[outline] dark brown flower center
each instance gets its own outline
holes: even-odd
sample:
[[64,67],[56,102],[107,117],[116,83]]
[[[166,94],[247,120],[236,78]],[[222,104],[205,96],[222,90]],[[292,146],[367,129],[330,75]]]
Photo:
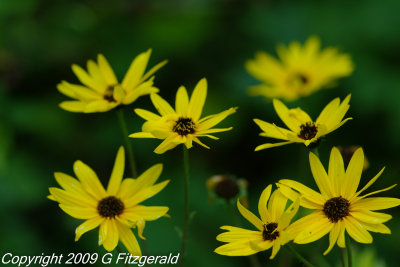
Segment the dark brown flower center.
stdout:
[[193,134],[195,132],[196,126],[192,119],[190,118],[180,117],[176,122],[176,124],[174,125],[172,130],[182,136],[185,136],[189,134]]
[[300,132],[297,136],[305,140],[310,140],[315,137],[318,131],[318,129],[316,125],[312,122],[308,122],[306,123],[301,125],[300,128]]
[[114,218],[122,213],[124,209],[124,206],[123,202],[119,199],[113,196],[109,196],[99,201],[97,208],[98,212],[102,217],[107,218]]
[[272,241],[279,237],[279,232],[275,229],[277,229],[278,225],[277,223],[267,223],[269,224],[264,224],[264,229],[262,233],[263,235],[263,239],[264,241],[268,240]]
[[116,101],[113,96],[115,86],[108,86],[103,96],[103,98],[109,102],[116,102]]
[[330,199],[324,204],[323,211],[328,218],[331,222],[335,223],[347,216],[349,215],[349,208],[350,204],[348,200],[339,196],[341,197],[335,197]]
[[227,177],[226,178],[217,183],[217,184],[214,190],[215,190],[215,192],[219,197],[227,199],[230,199],[238,195],[240,190],[237,181],[231,178]]

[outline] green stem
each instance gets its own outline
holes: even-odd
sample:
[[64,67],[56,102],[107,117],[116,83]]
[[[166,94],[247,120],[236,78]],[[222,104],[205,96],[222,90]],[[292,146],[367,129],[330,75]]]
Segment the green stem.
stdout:
[[[241,224],[235,212],[235,209],[233,203],[229,200],[227,200],[227,208],[230,214],[231,218],[236,226],[240,227],[241,225]],[[254,254],[248,256],[250,262],[253,267],[261,267],[261,265],[257,257],[258,256]]]
[[[132,178],[136,178],[138,176],[137,174],[137,170],[133,151],[132,146],[130,140],[128,136],[129,134],[127,129],[127,125],[125,120],[124,113],[122,108],[117,108],[116,111],[122,134],[123,135],[128,156],[128,159],[130,166]],[[147,247],[147,243],[146,240],[141,240],[141,245],[143,253],[143,255],[148,255]]]
[[300,255],[290,244],[286,244],[285,246],[296,258],[306,266],[310,267],[314,267],[314,265],[313,265]]
[[124,113],[122,108],[117,108],[116,111],[118,119],[121,129],[124,139],[126,147],[131,170],[132,178],[136,178],[137,176],[137,171],[134,156],[133,151],[128,135],[129,135],[126,124],[124,116]]
[[346,235],[345,238],[345,242],[347,250],[348,266],[348,267],[352,267],[352,254],[350,244],[350,240],[348,235]]
[[188,231],[189,223],[189,156],[188,149],[182,143],[183,153],[184,174],[185,192],[184,202],[185,204],[185,218],[184,229],[182,237],[181,263],[180,266],[184,266],[185,252],[187,235]]
[[341,259],[342,267],[346,267],[345,263],[344,250],[343,248],[339,248],[340,252]]

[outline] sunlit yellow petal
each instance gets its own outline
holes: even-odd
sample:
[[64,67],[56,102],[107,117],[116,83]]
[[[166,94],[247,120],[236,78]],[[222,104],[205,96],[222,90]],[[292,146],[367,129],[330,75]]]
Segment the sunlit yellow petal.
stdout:
[[244,207],[243,207],[238,198],[237,202],[237,206],[239,211],[242,215],[244,217],[258,229],[261,231],[263,230],[263,223],[259,218]]
[[386,222],[392,218],[392,216],[390,215],[378,212],[373,212],[369,210],[362,209],[362,210],[355,211],[351,211],[351,216],[352,216],[358,220],[363,222],[368,223],[375,224],[382,223]]
[[116,223],[117,223],[116,220],[108,219],[106,221],[107,225],[108,223],[107,230],[107,236],[103,242],[102,244],[103,246],[107,251],[111,251],[115,249],[115,248],[118,244],[119,236],[119,232]]
[[341,232],[344,228],[343,223],[340,221],[338,221],[338,222],[334,224],[332,229],[329,234],[329,246],[325,252],[324,251],[323,255],[327,255],[332,249],[336,243],[339,236]]
[[109,85],[114,85],[118,83],[118,82],[114,73],[114,72],[108,62],[102,54],[99,54],[98,57],[98,65],[102,74],[106,81]]
[[285,197],[280,191],[281,190],[275,190],[272,194],[268,204],[268,210],[270,213],[272,221],[277,222],[282,215],[286,206],[286,205],[288,198]]
[[357,220],[350,216],[347,216],[343,218],[346,230],[352,238],[356,241],[360,243],[372,243],[373,239],[372,237],[367,230],[364,225]]
[[175,105],[176,111],[179,116],[186,117],[189,104],[189,97],[185,87],[184,86],[180,86],[178,90],[176,96],[176,100]]
[[206,98],[207,94],[207,80],[203,77],[197,84],[194,89],[190,98],[190,101],[188,106],[187,115],[193,119],[194,121],[198,121],[201,115]]
[[167,115],[171,114],[175,114],[175,112],[171,106],[169,105],[167,101],[166,101],[158,95],[156,94],[151,94],[150,96],[153,104],[160,114],[164,116]]
[[271,194],[272,185],[268,185],[263,191],[260,197],[258,204],[258,210],[262,221],[265,222],[271,222],[272,220],[272,218],[268,210],[267,209],[267,203]]
[[122,87],[126,89],[126,90],[130,90],[136,86],[137,86],[140,81],[140,80],[143,75],[149,59],[151,54],[151,49],[148,50],[138,55],[132,62],[122,82]]
[[331,231],[334,225],[326,216],[325,218],[321,218],[317,221],[313,221],[312,223],[305,227],[303,229],[296,237],[294,240],[295,243],[304,244],[312,242],[321,238]]
[[99,226],[101,222],[105,219],[97,215],[97,217],[89,219],[77,227],[75,231],[76,235],[75,237],[75,241],[78,241],[83,234]]
[[259,151],[264,149],[276,147],[286,145],[294,142],[292,141],[286,141],[288,142],[272,143],[266,143],[262,145],[257,146],[255,149],[255,151]]
[[123,177],[125,166],[125,153],[124,148],[122,145],[118,150],[114,165],[109,183],[107,189],[107,194],[110,195],[116,195],[118,191]]
[[346,170],[346,174],[344,184],[342,188],[342,192],[343,196],[347,198],[351,198],[355,193],[359,184],[364,164],[364,154],[362,149],[361,147],[355,151],[352,157]]
[[74,164],[74,171],[77,177],[80,181],[84,189],[89,193],[96,199],[100,199],[105,197],[106,193],[103,186],[101,184],[95,172],[88,166],[81,161],[77,160]]
[[64,204],[60,204],[59,206],[64,212],[73,217],[79,219],[90,219],[98,216],[98,213],[96,208],[90,207],[87,208],[75,206],[69,206]]
[[355,211],[364,209],[369,210],[379,210],[386,209],[398,206],[400,205],[400,199],[395,198],[383,197],[373,197],[369,198],[366,198],[359,200],[356,202],[351,204],[351,209]]
[[135,256],[141,256],[141,250],[138,243],[136,238],[132,232],[127,226],[120,224],[118,225],[119,237],[121,241],[124,245],[130,254],[134,255]]
[[309,158],[311,170],[315,181],[322,195],[326,196],[330,198],[334,197],[331,181],[329,179],[327,174],[326,173],[324,168],[319,159],[314,153],[310,152],[309,154]]
[[341,188],[343,184],[345,177],[344,163],[340,151],[335,147],[333,147],[331,151],[329,162],[329,168],[328,172],[329,178],[331,182],[334,196],[340,196],[341,194]]
[[289,109],[280,101],[278,99],[274,99],[273,102],[273,103],[275,110],[280,118],[289,128],[291,130],[296,133],[299,132],[300,127],[301,123],[297,120],[292,117],[291,116]]

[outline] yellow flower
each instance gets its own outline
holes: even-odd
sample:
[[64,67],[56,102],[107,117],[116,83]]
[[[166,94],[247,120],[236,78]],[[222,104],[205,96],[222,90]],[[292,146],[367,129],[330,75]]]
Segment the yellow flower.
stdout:
[[348,118],[342,120],[349,108],[350,95],[348,95],[341,104],[340,99],[336,98],[333,100],[324,108],[315,122],[311,119],[309,115],[299,108],[289,109],[280,101],[274,98],[273,103],[275,110],[280,118],[286,125],[289,129],[285,129],[258,119],[254,119],[254,122],[264,131],[259,135],[262,136],[285,140],[284,142],[276,143],[267,143],[256,147],[255,151],[284,145],[292,143],[302,143],[306,146],[308,146],[312,143],[318,142],[320,138],[342,126],[346,122],[352,118]]
[[280,180],[277,185],[283,194],[290,199],[295,199],[299,195],[291,189],[293,189],[301,194],[300,206],[315,210],[310,214],[293,223],[288,231],[295,236],[294,242],[301,244],[312,242],[319,239],[329,233],[329,238],[330,244],[328,248],[324,253],[325,256],[333,247],[337,243],[339,247],[345,247],[345,230],[356,241],[362,243],[372,243],[373,239],[369,231],[387,234],[390,234],[390,229],[383,224],[393,217],[390,215],[374,211],[390,208],[400,205],[400,199],[385,197],[367,197],[374,194],[391,189],[393,186],[360,196],[369,187],[379,178],[384,168],[361,189],[357,192],[364,164],[364,154],[361,147],[354,154],[345,172],[343,159],[338,149],[334,147],[331,152],[328,172],[327,174],[319,159],[312,153],[309,154],[311,170],[315,181],[321,193],[319,193],[295,181],[289,180]]
[[155,184],[162,171],[162,164],[155,165],[147,170],[136,179],[128,178],[122,180],[124,172],[125,158],[124,148],[120,146],[115,162],[107,189],[105,191],[96,174],[91,168],[80,161],[74,162],[74,171],[78,180],[66,174],[58,172],[55,173],[55,178],[62,189],[53,187],[49,188],[50,194],[48,198],[58,202],[61,209],[74,218],[87,220],[77,227],[75,241],[78,241],[83,234],[99,226],[99,240],[98,244],[103,246],[107,251],[111,251],[117,246],[119,239],[129,252],[134,255],[141,255],[141,251],[137,241],[130,228],[138,226],[138,235],[143,239],[143,230],[145,226],[145,221],[151,221],[167,214],[168,207],[158,206],[147,207],[139,204],[143,201],[153,196],[159,192],[170,182],[166,181]]
[[60,102],[60,107],[65,110],[72,112],[81,112],[88,113],[109,111],[119,105],[127,105],[133,103],[139,96],[158,92],[157,88],[153,87],[154,73],[160,68],[165,65],[167,61],[163,61],[152,68],[146,73],[145,72],[151,53],[151,49],[138,55],[131,64],[129,69],[121,83],[119,83],[111,67],[103,55],[99,53],[97,65],[93,60],[88,60],[87,65],[88,72],[77,65],[72,65],[72,69],[75,74],[83,85],[73,84],[63,81],[57,85],[58,90],[63,94],[75,100]]
[[201,145],[206,148],[210,148],[199,140],[199,137],[208,137],[214,139],[219,139],[209,134],[218,132],[229,131],[233,127],[225,128],[212,128],[227,117],[235,112],[237,108],[231,108],[220,113],[204,117],[200,119],[207,94],[207,82],[204,77],[197,84],[189,100],[188,94],[185,87],[181,86],[178,90],[176,95],[175,110],[162,98],[156,94],[151,94],[151,101],[161,116],[142,109],[135,109],[135,112],[141,117],[146,120],[142,127],[142,132],[134,133],[128,136],[134,138],[156,138],[165,140],[153,151],[159,155],[175,147],[180,144],[185,144],[187,148],[191,148],[193,141]]
[[258,205],[258,210],[261,217],[261,220],[255,215],[240,204],[238,199],[237,206],[240,213],[252,224],[258,229],[257,231],[249,230],[237,227],[229,226],[222,226],[221,229],[229,231],[218,235],[216,240],[228,243],[216,248],[215,252],[222,255],[231,256],[245,256],[254,254],[261,251],[267,250],[272,247],[272,252],[270,259],[274,258],[281,246],[293,239],[286,230],[297,211],[299,206],[299,201],[295,201],[285,210],[287,198],[281,194],[279,190],[275,190],[271,196],[271,184],[261,194]]
[[350,75],[354,68],[349,55],[345,54],[340,54],[337,48],[331,47],[320,50],[320,41],[317,37],[313,36],[306,41],[303,47],[297,42],[292,42],[287,48],[283,45],[279,45],[277,49],[280,61],[265,52],[258,52],[254,59],[247,61],[245,65],[248,72],[257,79],[263,83],[252,87],[248,90],[251,95],[261,95],[268,98],[281,98],[290,101],[306,96],[324,87],[331,87],[336,79]]

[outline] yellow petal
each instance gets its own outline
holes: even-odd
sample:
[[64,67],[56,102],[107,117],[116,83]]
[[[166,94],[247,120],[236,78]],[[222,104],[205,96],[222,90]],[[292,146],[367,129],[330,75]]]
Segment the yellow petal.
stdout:
[[[297,198],[288,208],[278,219],[278,224],[279,228],[284,229],[286,229],[290,223],[290,222],[292,219],[296,214],[299,208],[300,200],[300,198]],[[287,242],[292,239],[287,239],[283,244]],[[289,234],[288,237],[290,236]]]
[[280,245],[279,242],[273,242],[272,253],[269,259],[272,260],[276,255],[280,249]]
[[86,106],[87,106],[87,103],[79,101],[64,101],[59,104],[60,108],[61,108],[67,111],[72,112],[82,112],[84,111]]
[[114,88],[113,95],[113,97],[117,103],[121,103],[124,99],[126,95],[124,90],[120,85],[116,85]]
[[81,161],[77,160],[79,161],[75,161],[74,166],[74,171],[77,177],[80,181],[84,189],[89,193],[97,200],[104,198],[106,195],[106,193],[97,176],[95,172],[88,166]]
[[395,198],[383,197],[369,197],[371,198],[367,198],[361,199],[351,204],[351,209],[355,211],[358,210],[364,210],[362,209],[369,210],[379,210],[386,209],[398,206],[400,205],[400,199]]
[[213,127],[219,123],[223,120],[228,116],[236,112],[237,108],[238,107],[234,107],[214,115],[208,116],[206,118],[199,121],[199,125],[197,130],[199,133],[202,132],[207,132],[207,130]]
[[155,195],[163,189],[169,182],[169,180],[162,182],[150,187],[148,187],[142,190],[133,196],[125,200],[125,207],[128,208],[132,207],[145,200]]
[[90,219],[98,216],[98,214],[97,209],[96,209],[92,207],[87,208],[74,206],[69,206],[64,204],[60,204],[59,206],[64,212],[73,217],[77,219]]
[[257,146],[255,149],[255,151],[259,151],[265,149],[281,146],[293,143],[293,141],[286,141],[288,142],[272,143],[266,143],[262,145]]
[[84,70],[79,66],[74,64],[73,66],[72,64],[72,69],[75,74],[82,83],[83,84],[97,91],[102,91],[103,89],[102,87],[101,89],[101,84],[90,77],[85,70]]
[[129,137],[132,138],[157,138],[154,135],[148,132],[138,132],[136,133],[130,134]]
[[116,220],[114,219],[107,219],[105,223],[107,223],[107,232],[106,237],[102,244],[104,248],[108,251],[113,251],[118,244],[119,236],[119,232],[116,224]]
[[124,172],[125,164],[125,153],[124,148],[122,145],[118,150],[114,165],[109,183],[107,189],[107,194],[110,195],[116,195],[120,187]]
[[299,219],[293,223],[289,225],[286,229],[286,231],[290,236],[295,237],[305,229],[315,222],[321,221],[326,219],[326,215],[321,211],[317,210],[306,216]]
[[73,192],[78,194],[81,196],[85,196],[89,198],[91,198],[84,190],[79,181],[72,177],[66,174],[60,172],[56,172],[55,171],[54,176],[57,182],[63,189],[72,193]]
[[146,68],[151,54],[151,49],[148,50],[138,55],[132,62],[122,82],[122,87],[128,91],[131,90],[139,84]]
[[118,82],[114,73],[114,72],[106,59],[102,54],[99,54],[98,57],[98,65],[103,77],[104,77],[108,85],[114,85],[118,83]]
[[269,198],[271,194],[272,185],[268,185],[263,191],[260,197],[258,205],[258,210],[262,221],[265,222],[271,222],[272,220],[271,216],[267,209],[267,203]]
[[325,252],[324,251],[323,255],[327,255],[332,249],[336,243],[338,238],[340,234],[344,229],[343,223],[341,221],[337,221],[339,222],[335,223],[332,229],[329,234],[329,246]]
[[258,119],[253,119],[253,120],[261,129],[263,131],[262,136],[279,139],[288,140],[287,135],[287,134],[291,133],[293,133],[288,130],[266,122]]
[[337,196],[341,195],[341,188],[343,184],[345,177],[344,163],[340,151],[335,147],[333,147],[331,151],[329,162],[329,168],[328,172],[329,178],[333,186],[333,195]]
[[83,112],[85,113],[104,112],[108,111],[112,109],[118,105],[118,103],[116,102],[109,102],[103,99],[99,100],[97,100],[89,102],[86,106]]
[[135,113],[144,119],[150,121],[156,121],[161,119],[162,118],[158,115],[149,111],[141,109],[134,109]]
[[97,207],[97,202],[91,198],[83,197],[83,195],[80,195],[76,193],[62,190],[58,188],[51,187],[49,190],[50,194],[55,198],[57,202],[73,207]]
[[145,95],[149,95],[154,93],[158,93],[159,91],[159,89],[153,86],[153,82],[152,79],[141,84],[134,88],[129,91],[126,91],[126,95],[124,99],[122,101],[123,104],[127,105],[132,103],[141,96]]
[[355,194],[353,198],[357,197],[358,196],[364,191],[367,189],[378,179],[385,169],[385,167],[383,167],[380,172],[371,179],[362,189]]
[[363,223],[363,224],[366,229],[366,230],[379,233],[386,234],[391,234],[391,231],[386,225],[382,224],[375,224]]
[[175,148],[179,143],[176,143],[177,137],[179,136],[175,135],[171,135],[163,141],[154,151],[157,154],[162,154],[171,149]]
[[368,211],[370,210],[360,210],[356,211],[351,211],[350,214],[355,218],[360,221],[367,223],[375,224],[382,223],[389,221],[392,217],[391,215],[378,212]]
[[172,114],[175,114],[175,112],[171,106],[169,105],[167,101],[166,101],[158,95],[156,94],[151,94],[150,96],[153,104],[160,114],[164,116]]
[[262,240],[262,233],[259,231],[254,231],[241,228],[232,226],[222,226],[221,229],[229,231],[219,234],[216,238],[217,240],[223,242],[237,242],[249,240]]
[[175,105],[176,111],[178,115],[183,117],[187,117],[187,112],[189,104],[189,99],[188,94],[185,87],[184,86],[180,86],[178,90],[176,96],[176,101]]
[[108,85],[101,72],[97,64],[92,60],[88,60],[87,63],[87,67],[89,76],[91,77],[93,81],[96,85],[96,87],[95,89],[98,93],[103,94],[106,89],[108,86]]
[[167,64],[168,60],[164,60],[153,67],[147,72],[145,73],[140,81],[141,82],[143,82],[145,80],[166,64]]
[[394,185],[387,187],[386,188],[371,192],[367,194],[360,197],[359,198],[358,196],[356,201],[359,201],[357,200],[362,199],[368,197],[368,196],[376,194],[382,192],[390,190],[393,188],[397,186],[397,184],[394,184]]
[[[325,203],[325,199],[319,193],[296,181],[286,179],[282,179],[281,181],[280,179],[277,185],[280,187],[280,184],[285,185],[297,191],[302,194],[303,197],[306,198],[311,201],[318,205],[317,207],[322,207]],[[295,201],[295,199],[299,196],[294,196],[293,198],[289,198],[293,201]],[[283,189],[281,192],[284,193]]]
[[193,137],[193,141],[208,149],[210,149],[210,147],[201,142],[197,137]]
[[143,235],[144,230],[145,226],[145,224],[146,224],[144,220],[140,220],[136,223],[138,230],[138,235],[141,239],[145,240],[146,239]]
[[75,231],[76,236],[75,237],[75,241],[78,241],[83,234],[97,227],[103,222],[104,218],[103,218],[99,216],[98,217],[92,218],[86,221],[77,227]]
[[334,197],[333,193],[332,186],[330,183],[328,176],[326,173],[324,168],[319,159],[316,155],[311,152],[309,154],[309,158],[311,170],[315,181],[322,195],[328,197],[326,198],[330,198]]
[[258,229],[258,230],[263,231],[263,223],[259,218],[244,207],[243,207],[238,198],[237,202],[237,206],[239,211],[242,215],[244,217]]
[[295,243],[304,244],[312,242],[317,240],[321,238],[331,231],[334,226],[334,223],[330,222],[330,221],[327,217],[321,219],[313,222],[307,226],[298,234],[294,240]]
[[274,99],[273,102],[274,108],[280,118],[289,128],[291,130],[296,133],[300,132],[300,125],[303,124],[299,122],[299,121],[292,117],[291,116],[289,109],[280,101],[278,99]]
[[287,199],[279,190],[275,190],[272,194],[268,204],[268,211],[270,212],[272,221],[277,223],[283,213],[286,206],[287,200]]
[[248,241],[242,241],[244,242],[239,242],[229,243],[221,246],[215,249],[214,252],[221,255],[232,256],[246,256],[254,254],[258,252],[258,250],[254,250],[250,245]]
[[[222,132],[229,131],[233,129],[233,127],[228,127],[230,128],[215,128],[201,131],[197,131],[196,134],[196,136],[207,136],[207,134],[212,133]],[[209,134],[208,137],[210,137]],[[217,137],[216,141],[218,139]]]
[[193,91],[190,100],[188,107],[187,113],[188,117],[192,118],[194,121],[198,121],[201,115],[206,98],[207,94],[207,80],[204,78],[198,82]]
[[325,123],[328,129],[333,128],[340,123],[345,115],[349,108],[350,107],[348,103],[349,103],[351,96],[351,94],[349,94],[343,101],[339,106],[336,111]]
[[373,239],[372,237],[364,226],[357,220],[350,216],[347,216],[343,218],[346,230],[352,238],[356,241],[360,243],[372,243]]
[[350,161],[346,171],[345,179],[344,184],[342,188],[342,193],[345,198],[351,198],[355,193],[359,184],[364,164],[364,154],[362,149],[361,147],[355,151]]
[[121,241],[124,245],[128,252],[134,256],[141,256],[141,250],[136,238],[130,229],[126,226],[122,224],[118,224],[119,236],[119,237]]
[[157,219],[163,216],[167,213],[169,209],[168,207],[158,206],[152,206],[150,207],[139,205],[133,207],[125,209],[123,213],[126,213],[126,218],[127,218],[132,221],[137,221],[141,220],[152,221]]
[[326,123],[330,118],[337,110],[340,104],[340,98],[338,97],[329,102],[322,111],[318,117],[316,121],[316,124],[326,124]]

